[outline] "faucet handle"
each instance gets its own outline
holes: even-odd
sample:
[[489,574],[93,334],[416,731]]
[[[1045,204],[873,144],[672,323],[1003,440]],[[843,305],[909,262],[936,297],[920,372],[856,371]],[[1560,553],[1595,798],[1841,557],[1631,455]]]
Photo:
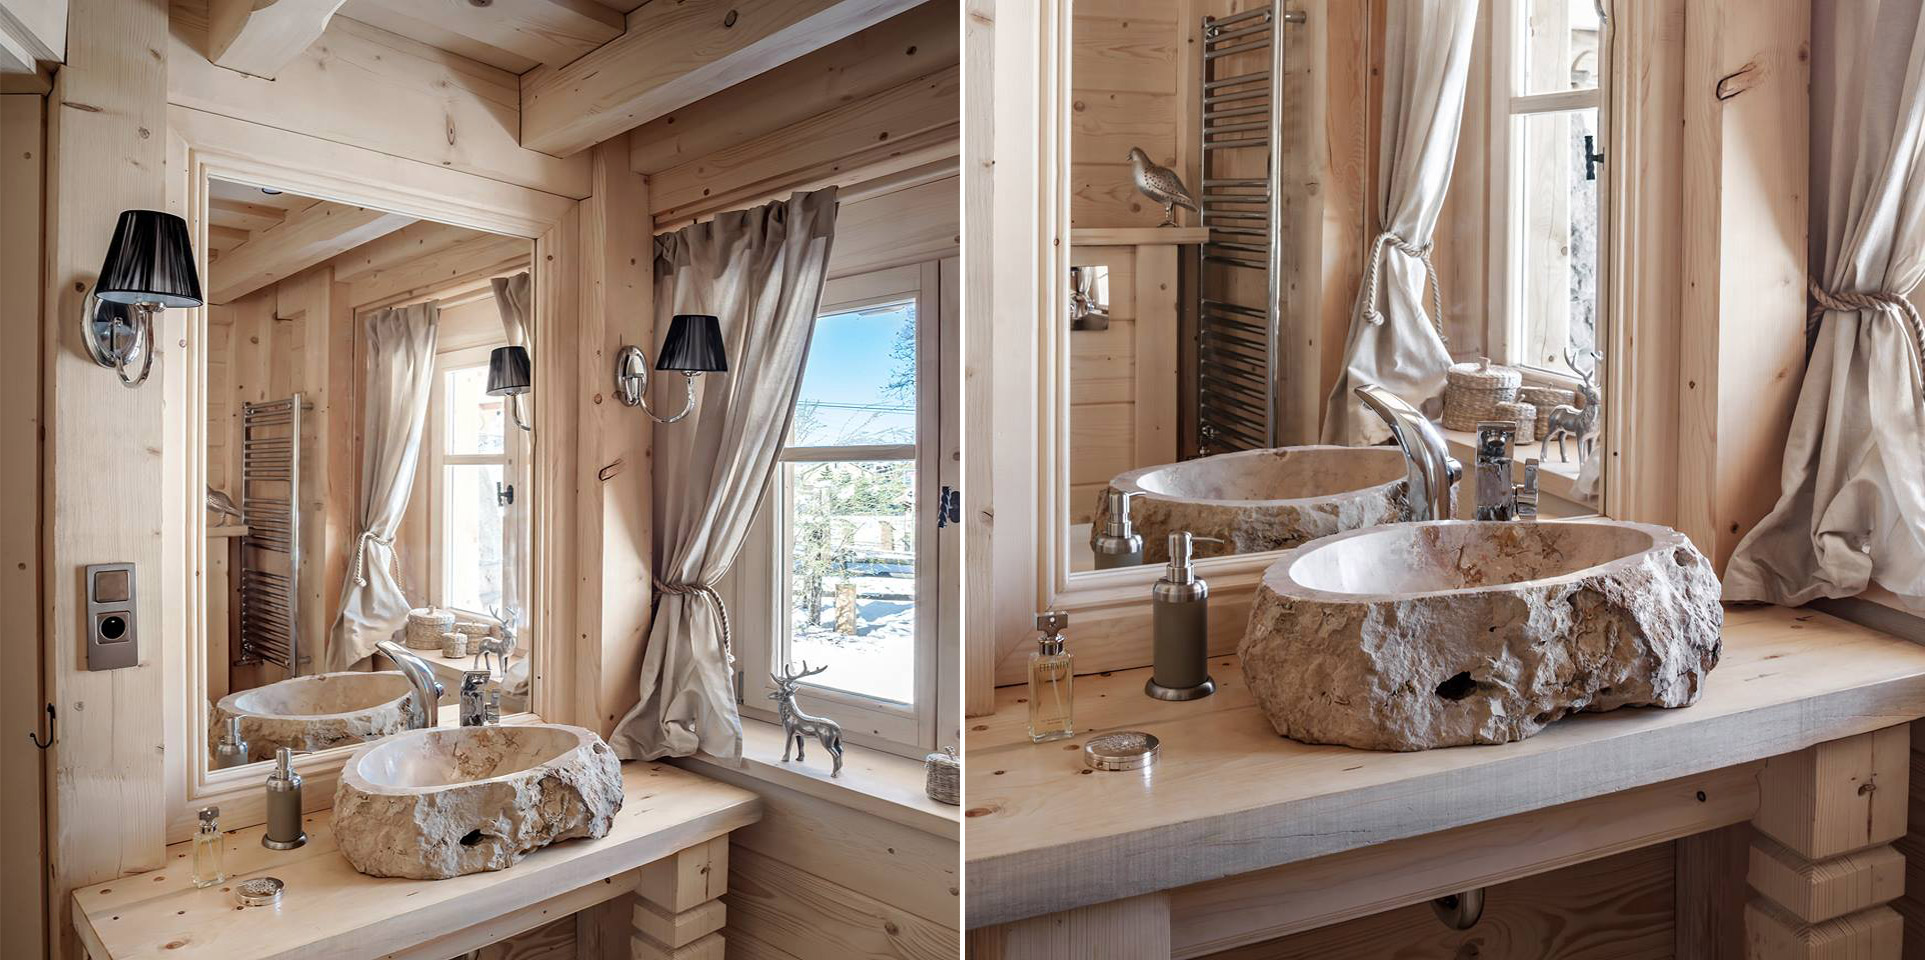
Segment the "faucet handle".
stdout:
[[1533,458],[1526,459],[1523,482],[1517,486],[1514,496],[1515,516],[1520,519],[1535,520],[1538,514],[1540,458]]

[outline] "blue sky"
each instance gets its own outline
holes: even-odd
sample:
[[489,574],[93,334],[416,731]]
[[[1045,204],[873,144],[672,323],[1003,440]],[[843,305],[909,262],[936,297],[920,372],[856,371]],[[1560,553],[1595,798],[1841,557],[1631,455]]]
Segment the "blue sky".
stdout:
[[[897,363],[889,355],[900,330],[914,322],[913,304],[903,304],[824,316],[818,319],[798,402],[798,424],[811,402],[821,403],[814,414],[821,425],[811,435],[794,438],[806,443],[825,444],[860,442],[914,442],[913,402],[884,397],[883,392]],[[871,411],[831,405],[877,405],[901,410]]]

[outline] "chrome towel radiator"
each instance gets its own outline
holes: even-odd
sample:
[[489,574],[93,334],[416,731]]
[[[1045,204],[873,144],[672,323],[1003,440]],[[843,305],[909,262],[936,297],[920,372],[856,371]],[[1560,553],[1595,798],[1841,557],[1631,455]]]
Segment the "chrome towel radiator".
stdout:
[[1268,5],[1221,17],[1202,18],[1199,118],[1200,220],[1209,233],[1199,252],[1197,325],[1196,432],[1199,455],[1277,446],[1279,417],[1281,258],[1282,81],[1284,76],[1283,24],[1304,22],[1305,14]]
[[290,676],[299,674],[302,660],[299,627],[299,517],[303,396],[298,392],[283,400],[244,404],[242,413],[241,462],[242,507],[249,529],[242,542],[239,578],[240,664],[269,663],[285,668]]

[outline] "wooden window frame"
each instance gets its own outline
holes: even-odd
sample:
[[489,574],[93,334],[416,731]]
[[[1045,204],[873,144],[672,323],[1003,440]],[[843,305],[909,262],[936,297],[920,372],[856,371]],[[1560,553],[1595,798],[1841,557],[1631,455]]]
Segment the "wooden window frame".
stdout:
[[[518,497],[528,493],[528,458],[523,451],[511,413],[504,412],[504,450],[498,454],[452,454],[447,451],[445,394],[448,374],[461,370],[487,367],[494,344],[454,348],[437,354],[425,442],[428,452],[424,482],[429,520],[427,543],[428,598],[433,605],[480,617],[493,618],[493,612],[455,607],[448,599],[445,549],[446,517],[445,467],[452,465],[501,465],[504,481],[512,484]],[[505,599],[505,608],[521,611],[527,608],[527,558],[518,556],[516,561],[524,567],[515,580],[523,595]],[[504,538],[512,533],[508,526],[514,515],[504,518]]]
[[736,619],[738,705],[746,718],[773,722],[778,718],[766,696],[774,689],[768,674],[776,668],[789,631],[786,570],[791,543],[773,519],[792,510],[784,477],[788,464],[856,460],[911,460],[916,463],[915,534],[918,574],[916,580],[916,672],[913,704],[902,704],[804,683],[804,709],[839,722],[847,741],[899,755],[919,757],[935,748],[943,732],[944,686],[962,683],[954,650],[943,625],[955,619],[943,609],[953,601],[944,594],[943,572],[957,566],[938,531],[932,496],[949,480],[939,460],[958,417],[943,372],[944,335],[957,320],[953,309],[945,305],[943,271],[937,260],[829,279],[826,284],[818,317],[906,299],[916,303],[918,367],[917,444],[785,447],[778,470],[735,567],[722,586]]

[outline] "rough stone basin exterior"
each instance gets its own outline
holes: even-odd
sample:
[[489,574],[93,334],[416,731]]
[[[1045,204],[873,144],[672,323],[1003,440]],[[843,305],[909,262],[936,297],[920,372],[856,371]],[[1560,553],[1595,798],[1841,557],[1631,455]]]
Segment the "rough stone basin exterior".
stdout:
[[208,736],[210,753],[218,742],[227,718],[240,716],[242,735],[248,744],[248,761],[273,760],[278,747],[285,746],[298,751],[316,751],[383,738],[406,728],[406,702],[413,689],[401,672],[350,672],[312,674],[233,693],[221,698],[212,713]]
[[1293,549],[1268,569],[1254,600],[1248,629],[1239,647],[1242,669],[1261,707],[1278,733],[1296,740],[1382,750],[1410,750],[1522,740],[1567,714],[1632,706],[1682,707],[1696,702],[1721,652],[1720,586],[1707,559],[1679,532],[1658,526],[1615,522],[1501,522],[1445,521],[1405,524],[1340,534]]
[[605,837],[624,801],[620,766],[612,751],[596,734],[581,727],[553,724],[437,728],[410,731],[355,751],[343,768],[334,799],[332,825],[337,848],[355,869],[370,876],[439,879],[511,867],[531,851],[565,839]]
[[[1184,529],[1225,543],[1196,542],[1196,557],[1253,553],[1293,547],[1340,531],[1409,520],[1405,460],[1396,447],[1302,446],[1235,452],[1130,471],[1113,478],[1111,487],[1133,494],[1130,513],[1137,533],[1143,535],[1145,563],[1168,562],[1167,535]],[[1108,518],[1106,491],[1098,492],[1093,528],[1100,531]]]

